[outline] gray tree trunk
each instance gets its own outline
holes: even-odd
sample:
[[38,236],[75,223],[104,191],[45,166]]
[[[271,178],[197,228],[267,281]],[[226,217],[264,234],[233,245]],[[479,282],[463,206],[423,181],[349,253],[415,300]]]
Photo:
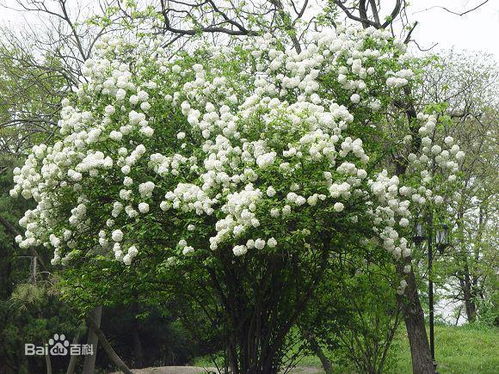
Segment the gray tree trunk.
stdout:
[[[97,353],[98,343],[98,337],[94,330],[89,327],[88,330],[87,344],[92,345],[93,349],[93,355],[89,355],[85,356],[82,374],[94,374],[95,370],[95,365]],[[98,328],[100,327],[102,315],[102,306],[98,306],[89,313],[89,317],[95,324]]]
[[311,337],[308,339],[311,346],[311,348],[314,353],[320,360],[325,373],[328,374],[333,374],[333,368],[331,362],[326,356],[321,348],[315,339],[315,338]]
[[49,353],[45,355],[46,367],[46,373],[48,374],[52,374],[52,367],[51,362],[50,353]]
[[425,326],[424,315],[419,298],[415,277],[412,271],[405,278],[408,284],[403,295],[401,300],[403,307],[403,313],[410,346],[412,361],[413,374],[434,374],[435,370],[432,359]]
[[133,374],[133,373],[122,360],[119,356],[114,350],[106,338],[102,331],[93,319],[89,316],[87,319],[87,323],[89,327],[96,335],[102,347],[106,353],[108,357],[124,374]]
[[[75,355],[71,355],[73,356],[70,356],[70,361],[67,369],[66,374],[74,374],[76,366],[77,361],[79,356]],[[76,336],[75,336],[73,340],[73,344],[77,344],[79,343],[80,333],[78,332]]]

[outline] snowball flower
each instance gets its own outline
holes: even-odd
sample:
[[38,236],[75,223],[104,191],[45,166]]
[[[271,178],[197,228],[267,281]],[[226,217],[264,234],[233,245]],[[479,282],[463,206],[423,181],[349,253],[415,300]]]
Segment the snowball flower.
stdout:
[[129,247],[128,251],[128,255],[132,257],[134,257],[138,254],[138,250],[136,246],[135,245],[131,245],[133,246]]
[[115,107],[111,105],[107,105],[105,108],[105,112],[107,115],[111,115],[115,113]]
[[123,232],[120,230],[118,229],[113,231],[111,236],[113,241],[117,242],[121,242],[123,238]]
[[139,185],[139,192],[141,196],[141,197],[145,198],[153,196],[152,195],[152,193],[155,187],[155,185],[153,182],[149,181],[150,182],[146,182]]
[[360,99],[360,95],[356,94],[352,94],[350,98],[351,102],[355,104],[359,103],[361,98]]
[[191,246],[185,246],[182,251],[183,256],[184,255],[187,255],[194,252],[194,248]]
[[276,190],[271,186],[270,185],[267,189],[266,194],[267,192],[267,196],[271,197],[275,196],[276,192]]
[[344,210],[344,204],[340,202],[338,202],[334,204],[333,208],[336,212],[340,212]]
[[406,218],[402,218],[399,222],[400,226],[405,227],[407,227],[409,224],[409,220]]
[[247,253],[247,249],[246,246],[242,245],[238,245],[233,248],[233,252],[235,256],[241,256]]
[[123,263],[128,266],[130,266],[132,262],[132,257],[128,254],[123,257]]
[[269,153],[263,154],[257,157],[257,158],[256,162],[259,167],[262,168],[266,167],[272,164],[273,164],[274,161],[276,157],[276,152],[271,152]]
[[272,248],[276,247],[277,243],[277,240],[275,238],[271,237],[271,238],[267,240],[267,246],[270,248]]
[[149,206],[150,205],[144,202],[142,202],[138,204],[138,208],[141,213],[148,213],[150,208]]
[[262,249],[264,248],[266,243],[264,243],[266,242],[262,239],[259,238],[255,240],[255,248],[258,249]]

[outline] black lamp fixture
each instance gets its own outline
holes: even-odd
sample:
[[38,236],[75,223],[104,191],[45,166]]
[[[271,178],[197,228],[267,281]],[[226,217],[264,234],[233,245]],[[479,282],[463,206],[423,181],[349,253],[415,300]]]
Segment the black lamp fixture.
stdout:
[[436,231],[435,236],[435,240],[436,246],[441,255],[444,251],[449,245],[449,229],[448,225],[444,224]]
[[420,223],[416,223],[415,227],[414,228],[414,234],[413,241],[418,245],[420,245],[426,238],[425,233],[426,235],[424,225]]

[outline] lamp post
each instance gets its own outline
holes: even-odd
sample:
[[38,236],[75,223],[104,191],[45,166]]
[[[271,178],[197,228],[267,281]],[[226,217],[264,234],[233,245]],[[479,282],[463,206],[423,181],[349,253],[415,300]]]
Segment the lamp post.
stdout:
[[435,358],[434,330],[434,302],[433,271],[433,226],[434,225],[430,224],[430,228],[428,234],[428,249],[428,287],[429,309],[429,332],[430,346],[431,356],[434,364],[435,374],[437,365]]
[[433,268],[433,243],[435,242],[437,249],[441,254],[449,244],[448,225],[442,225],[441,229],[438,229],[435,234],[435,238],[433,238],[433,223],[431,217],[428,221],[428,232],[427,234],[423,224],[417,223],[414,230],[414,235],[413,239],[416,245],[420,245],[425,240],[427,240],[428,270],[428,288],[429,310],[429,339],[431,356],[434,364],[435,372],[437,374],[436,370],[437,364],[435,358],[434,329],[434,292],[432,272]]

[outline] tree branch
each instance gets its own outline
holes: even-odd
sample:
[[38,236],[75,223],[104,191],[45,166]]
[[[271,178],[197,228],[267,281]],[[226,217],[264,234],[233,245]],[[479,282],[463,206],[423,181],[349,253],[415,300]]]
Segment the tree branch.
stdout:
[[87,317],[86,321],[89,327],[97,336],[104,350],[110,359],[123,373],[128,374],[133,374],[133,373],[118,355],[109,342],[105,336],[103,332],[97,325],[95,321],[91,317]]
[[485,0],[476,6],[470,9],[463,12],[458,12],[451,10],[446,7],[440,6],[433,6],[425,9],[419,12],[422,12],[437,8],[437,9],[441,9],[447,12],[461,17],[465,15],[478,9],[489,2],[489,0]]

